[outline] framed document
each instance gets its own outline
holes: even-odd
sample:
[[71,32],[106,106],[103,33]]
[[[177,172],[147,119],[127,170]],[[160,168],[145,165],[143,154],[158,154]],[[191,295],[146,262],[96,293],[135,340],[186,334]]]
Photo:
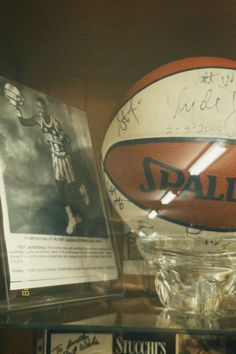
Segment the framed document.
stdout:
[[107,294],[108,283],[117,277],[117,268],[111,238],[111,227],[108,223],[104,205],[104,201],[94,160],[91,137],[85,112],[62,103],[53,98],[24,86],[0,77],[0,188],[2,216],[2,235],[1,239],[3,264],[3,276],[5,280],[5,287],[8,306],[44,303],[75,298],[85,298],[94,296],[95,284],[100,284],[98,294]]

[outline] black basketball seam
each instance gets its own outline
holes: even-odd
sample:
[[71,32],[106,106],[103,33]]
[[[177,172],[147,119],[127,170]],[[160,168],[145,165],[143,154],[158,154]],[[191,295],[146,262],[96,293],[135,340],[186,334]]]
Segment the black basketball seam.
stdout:
[[142,138],[119,141],[110,146],[108,150],[106,151],[103,162],[104,164],[108,154],[110,153],[110,151],[120,146],[125,145],[133,145],[141,143],[142,144],[154,143],[171,142],[194,142],[192,141],[200,142],[204,142],[215,143],[219,141],[222,143],[236,145],[236,139],[225,138],[217,137],[216,138],[210,137],[152,137],[150,138]]

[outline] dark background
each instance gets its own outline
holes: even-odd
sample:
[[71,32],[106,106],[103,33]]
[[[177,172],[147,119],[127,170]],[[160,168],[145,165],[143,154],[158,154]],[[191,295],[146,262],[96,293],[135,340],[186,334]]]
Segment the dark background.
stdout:
[[217,56],[236,59],[236,0],[181,0],[79,0],[9,1],[1,5],[0,72],[5,75],[31,87],[56,96],[67,103],[88,111],[92,133],[95,141],[96,153],[98,153],[111,113],[129,86],[142,76],[158,66],[180,58],[195,56]]
[[[146,73],[158,66],[177,59],[195,56],[217,56],[236,59],[236,0],[230,0],[76,0],[12,1],[1,2],[0,11],[0,74],[61,99],[66,103],[87,110],[97,158],[99,159],[101,143],[112,112],[129,86]],[[17,341],[12,340],[13,332],[8,333],[2,332],[4,353],[33,353],[31,331],[17,337]],[[21,337],[24,344],[19,344]]]

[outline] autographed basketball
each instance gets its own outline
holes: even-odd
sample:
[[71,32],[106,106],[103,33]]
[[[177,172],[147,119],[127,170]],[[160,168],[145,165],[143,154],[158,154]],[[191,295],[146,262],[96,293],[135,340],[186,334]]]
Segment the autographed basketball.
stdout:
[[149,235],[154,231],[164,235],[171,235],[187,233],[202,233],[206,235],[213,235],[226,232],[234,234],[236,230],[236,61],[220,58],[198,57],[179,60],[156,69],[139,80],[129,91],[120,107],[115,113],[105,135],[102,150],[103,171],[106,188],[111,202],[121,217],[133,230]]

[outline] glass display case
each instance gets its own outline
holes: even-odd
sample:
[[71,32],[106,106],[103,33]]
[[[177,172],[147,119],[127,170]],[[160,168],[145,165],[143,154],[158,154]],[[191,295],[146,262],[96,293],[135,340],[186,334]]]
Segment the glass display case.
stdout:
[[[114,0],[84,1],[71,0],[66,2],[52,0],[47,2],[10,1],[1,6],[0,20],[1,38],[0,76],[7,78],[11,84],[15,82],[51,97],[86,114],[93,147],[93,160],[96,170],[101,173],[102,146],[108,126],[127,96],[127,90],[139,79],[156,68],[177,60],[194,57],[219,57],[235,61],[235,37],[236,33],[235,18],[236,5],[232,2],[213,1],[196,2],[184,0],[180,3],[174,0],[118,1]],[[118,261],[116,276],[106,277],[101,269],[99,278],[79,285],[75,284],[64,287],[42,288],[39,292],[25,282],[23,287],[9,289],[8,257],[2,244],[2,260],[5,268],[1,272],[0,353],[36,353],[42,353],[75,354],[81,350],[88,353],[147,354],[193,353],[197,351],[205,353],[234,353],[236,337],[236,304],[234,300],[234,289],[230,287],[233,296],[224,303],[224,308],[229,309],[227,315],[218,313],[204,315],[185,311],[177,312],[164,308],[165,296],[158,298],[156,291],[158,281],[154,265],[145,261],[145,248],[140,240],[138,247],[136,234],[122,222],[117,208],[122,206],[122,201],[109,186],[114,208],[107,201],[115,241],[113,245]],[[4,115],[4,125],[0,132],[1,152],[8,153],[6,162],[11,162],[12,154],[6,149],[4,131],[8,125],[12,127],[11,143],[18,155],[18,168],[22,157],[21,150],[25,135],[24,127],[20,126],[17,131]],[[213,114],[223,115],[218,96],[212,101],[211,85],[217,76],[213,72],[207,73],[200,78],[209,89],[202,106]],[[234,73],[221,79],[221,89],[230,92],[232,100],[227,102],[235,113],[235,91],[230,86],[235,80]],[[43,171],[41,164],[37,173],[26,158],[22,166],[27,172],[27,180],[38,178]],[[175,113],[191,111],[191,107],[198,104],[193,95],[188,102],[181,101]],[[11,196],[15,204],[14,213],[18,207],[17,218],[13,217],[16,227],[22,211],[20,200],[10,187]],[[13,120],[14,112],[3,99],[4,86],[1,80],[0,94],[2,112],[9,112]],[[36,133],[32,133],[33,141],[30,146],[38,147],[43,141]],[[228,134],[234,133],[234,118],[226,122]],[[216,219],[211,215],[215,222],[224,219],[232,212],[232,208]],[[166,133],[176,131],[180,128],[173,124],[166,127]],[[29,94],[24,94],[24,105],[29,107]],[[233,203],[236,196],[228,192],[228,202]],[[214,178],[210,178],[210,194],[214,186]],[[21,228],[27,226],[26,220],[21,220]],[[165,102],[172,103],[164,91]],[[141,223],[139,232],[149,225]],[[39,205],[43,193],[37,193]],[[26,115],[32,111],[22,110],[22,116]],[[128,111],[134,113],[134,106],[130,105]],[[176,83],[173,78],[172,87],[174,91]],[[205,300],[212,288],[205,292]],[[185,133],[190,128],[186,122]],[[28,206],[31,215],[35,211]],[[40,226],[46,226],[43,218]],[[235,183],[230,179],[228,186]],[[26,280],[18,276],[18,281]],[[15,188],[16,183],[9,179]],[[133,94],[139,92],[139,87]]]

